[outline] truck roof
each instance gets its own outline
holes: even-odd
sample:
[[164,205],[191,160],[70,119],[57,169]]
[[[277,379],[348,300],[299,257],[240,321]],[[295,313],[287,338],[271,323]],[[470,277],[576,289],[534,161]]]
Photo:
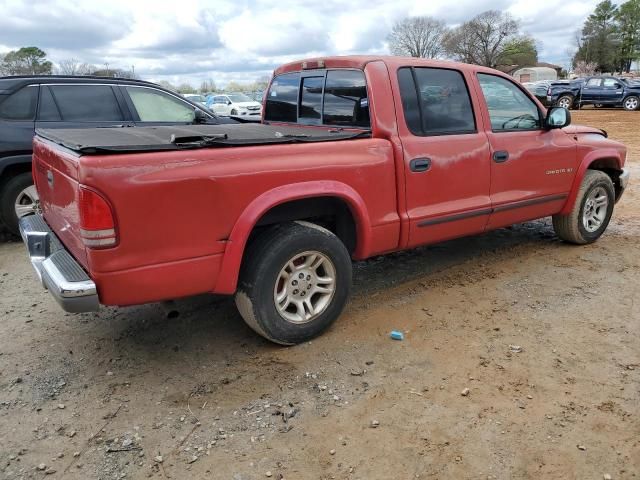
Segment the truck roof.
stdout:
[[395,68],[406,66],[439,67],[442,68],[453,68],[464,71],[482,71],[505,76],[502,72],[485,67],[463,63],[444,60],[438,60],[410,57],[375,55],[355,55],[349,56],[318,57],[299,60],[285,64],[277,68],[274,72],[274,76],[284,73],[319,68],[346,68],[363,69],[369,63],[377,61],[381,61],[390,67]]
[[65,83],[105,83],[105,82],[128,85],[145,85],[163,88],[154,83],[142,80],[117,77],[93,76],[53,75],[23,75],[19,76],[10,76],[0,77],[0,93],[11,93],[26,85],[35,84],[47,84],[64,82]]

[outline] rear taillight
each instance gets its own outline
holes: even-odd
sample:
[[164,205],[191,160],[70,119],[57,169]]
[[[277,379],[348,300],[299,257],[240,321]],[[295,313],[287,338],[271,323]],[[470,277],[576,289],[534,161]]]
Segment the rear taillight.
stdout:
[[98,193],[85,187],[80,187],[79,198],[80,222],[80,233],[83,243],[88,247],[96,248],[114,246],[117,242],[116,229],[114,217],[110,204]]

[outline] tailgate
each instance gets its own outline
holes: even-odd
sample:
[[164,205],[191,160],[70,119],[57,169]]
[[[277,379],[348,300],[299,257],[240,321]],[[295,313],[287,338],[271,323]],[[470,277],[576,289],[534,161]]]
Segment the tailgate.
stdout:
[[85,247],[80,237],[79,200],[79,185],[78,178],[79,156],[71,151],[35,136],[33,146],[33,176],[39,196],[44,218],[53,231],[79,263],[86,269],[88,268]]

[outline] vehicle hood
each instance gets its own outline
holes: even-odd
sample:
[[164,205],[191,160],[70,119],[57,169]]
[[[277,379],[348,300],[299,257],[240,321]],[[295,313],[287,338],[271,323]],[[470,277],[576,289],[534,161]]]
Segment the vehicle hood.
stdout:
[[571,125],[564,128],[563,127],[563,131],[569,135],[592,134],[597,134],[606,137],[608,136],[606,131],[604,130],[593,127],[578,125]]
[[253,107],[257,106],[261,106],[262,105],[258,102],[254,101],[250,101],[246,102],[234,102],[234,105],[236,105],[244,108],[253,106]]

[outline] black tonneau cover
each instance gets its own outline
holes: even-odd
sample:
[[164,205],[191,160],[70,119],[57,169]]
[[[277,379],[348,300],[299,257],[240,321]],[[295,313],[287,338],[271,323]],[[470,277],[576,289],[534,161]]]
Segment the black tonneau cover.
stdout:
[[188,125],[145,127],[118,127],[75,129],[37,129],[36,135],[83,155],[143,152],[202,148],[294,143],[318,142],[350,139],[370,136],[370,131],[349,131],[333,128],[304,128],[288,126],[278,126],[259,124],[231,124],[227,125]]

